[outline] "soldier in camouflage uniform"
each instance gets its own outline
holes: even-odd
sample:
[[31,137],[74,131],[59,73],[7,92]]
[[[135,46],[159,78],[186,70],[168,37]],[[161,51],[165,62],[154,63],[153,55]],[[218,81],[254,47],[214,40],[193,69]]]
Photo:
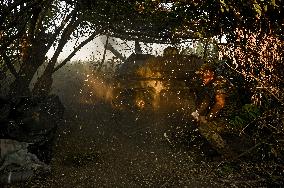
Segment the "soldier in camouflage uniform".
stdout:
[[197,93],[197,104],[196,110],[191,114],[198,123],[198,128],[201,135],[208,140],[211,145],[220,153],[224,155],[231,155],[231,152],[224,139],[219,135],[224,129],[225,124],[220,122],[217,117],[220,115],[220,111],[223,110],[227,102],[226,99],[228,98],[230,89],[231,87],[229,81],[222,77],[215,74],[214,66],[208,64],[204,64],[197,73],[201,79],[201,88]]

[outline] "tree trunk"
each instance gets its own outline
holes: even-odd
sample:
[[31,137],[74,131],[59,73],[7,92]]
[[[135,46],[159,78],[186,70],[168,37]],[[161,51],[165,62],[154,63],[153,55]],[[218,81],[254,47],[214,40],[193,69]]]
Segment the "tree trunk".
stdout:
[[32,92],[33,94],[34,95],[39,96],[43,96],[43,97],[48,95],[50,93],[52,84],[53,83],[52,72],[52,71],[48,73],[46,73],[39,78],[36,83],[34,87]]
[[30,63],[24,63],[19,72],[19,75],[11,85],[9,95],[12,96],[23,96],[30,95],[29,85],[33,77],[36,72],[38,67],[35,66]]
[[33,95],[42,96],[46,96],[50,93],[52,84],[53,82],[52,73],[53,75],[53,67],[49,66],[51,65],[49,63],[43,74],[36,82],[34,86],[33,91],[32,90]]
[[30,83],[32,80],[38,69],[45,61],[45,55],[47,51],[47,50],[44,44],[39,41],[33,43],[31,47],[26,52],[26,54],[23,54],[22,63],[22,65],[18,73],[18,76],[15,80],[10,86],[9,96],[16,96],[31,95],[31,92],[29,88]]

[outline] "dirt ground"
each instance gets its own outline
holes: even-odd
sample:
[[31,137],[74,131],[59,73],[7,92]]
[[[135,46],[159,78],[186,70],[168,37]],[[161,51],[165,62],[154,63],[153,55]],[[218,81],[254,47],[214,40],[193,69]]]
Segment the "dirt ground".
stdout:
[[[209,158],[210,149],[204,150],[205,144],[199,144],[205,140],[202,140],[182,115],[172,110],[164,110],[156,111],[151,109],[142,111],[126,109],[120,110],[112,107],[108,94],[108,88],[100,86],[97,81],[95,86],[90,86],[89,81],[91,77],[86,68],[75,69],[85,73],[82,74],[74,70],[66,74],[55,75],[55,82],[54,93],[59,95],[66,109],[63,124],[59,127],[53,159],[51,163],[52,173],[46,177],[41,177],[30,183],[28,187],[123,187],[240,187],[250,187],[254,185],[254,181],[248,181],[235,169],[225,165],[217,158]],[[178,135],[174,139],[173,135]]]

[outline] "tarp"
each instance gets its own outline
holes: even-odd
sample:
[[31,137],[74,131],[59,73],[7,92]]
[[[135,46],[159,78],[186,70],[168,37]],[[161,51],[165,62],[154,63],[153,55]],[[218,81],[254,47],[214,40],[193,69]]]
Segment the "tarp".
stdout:
[[0,146],[1,152],[0,165],[1,163],[0,172],[0,184],[11,183],[21,181],[25,181],[29,178],[31,178],[36,174],[41,173],[45,173],[50,171],[50,167],[38,159],[37,156],[29,152],[28,149],[29,143],[23,142],[19,142],[15,140],[7,139],[0,139]]

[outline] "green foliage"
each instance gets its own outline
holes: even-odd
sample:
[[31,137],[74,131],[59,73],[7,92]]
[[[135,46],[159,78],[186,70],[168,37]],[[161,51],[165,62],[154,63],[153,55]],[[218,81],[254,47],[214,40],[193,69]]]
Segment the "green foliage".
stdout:
[[[0,59],[0,80],[4,79],[6,76],[7,67],[5,65],[4,61],[1,61]],[[0,83],[0,87],[1,89],[1,85]]]
[[216,40],[211,38],[209,38],[207,39],[199,40],[193,44],[193,47],[189,47],[182,50],[181,53],[181,54],[188,55],[194,54],[204,59],[205,61],[212,62],[212,63],[217,61],[218,55],[218,49]]
[[253,117],[253,119],[257,118],[260,114],[260,111],[258,107],[252,104],[247,104],[243,106],[242,109],[247,115],[248,119],[252,119]]
[[230,123],[231,124],[236,127],[243,127],[249,124],[254,121],[261,115],[261,111],[260,110],[256,105],[252,104],[244,104],[246,105],[242,106],[241,110],[231,118]]

